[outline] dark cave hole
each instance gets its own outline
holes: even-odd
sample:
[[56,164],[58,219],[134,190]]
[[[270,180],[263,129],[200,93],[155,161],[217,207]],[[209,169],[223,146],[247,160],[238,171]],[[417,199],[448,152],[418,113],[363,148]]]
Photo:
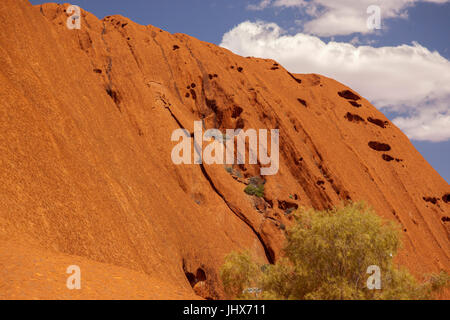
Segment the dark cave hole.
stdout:
[[297,98],[297,101],[303,105],[305,107],[307,107],[307,102],[304,100],[300,98]]
[[346,112],[348,113],[344,116],[348,121],[353,122],[365,122],[363,118],[356,114],[353,114],[349,112]]
[[355,101],[349,101],[349,103],[353,106],[357,108],[361,108],[359,107],[363,106]]
[[232,114],[232,118],[236,119],[237,118],[240,116],[243,111],[243,109],[242,108],[238,106],[234,106],[233,109]]
[[371,117],[367,118],[367,119],[369,122],[374,124],[382,128],[386,128],[386,126],[388,123],[389,122],[378,119],[375,119]]
[[346,90],[338,92],[338,95],[343,98],[350,100],[360,100],[361,98],[357,95],[356,94],[349,90]]
[[374,141],[370,141],[368,144],[368,146],[374,150],[378,151],[382,151],[386,152],[391,150],[391,149],[390,145],[387,144]]

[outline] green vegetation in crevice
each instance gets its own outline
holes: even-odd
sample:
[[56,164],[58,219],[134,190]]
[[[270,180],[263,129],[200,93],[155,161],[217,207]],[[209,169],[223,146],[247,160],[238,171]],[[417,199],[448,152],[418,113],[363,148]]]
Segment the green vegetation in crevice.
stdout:
[[265,181],[261,178],[256,176],[249,179],[249,183],[247,187],[243,191],[249,195],[253,195],[259,197],[264,197],[264,187]]

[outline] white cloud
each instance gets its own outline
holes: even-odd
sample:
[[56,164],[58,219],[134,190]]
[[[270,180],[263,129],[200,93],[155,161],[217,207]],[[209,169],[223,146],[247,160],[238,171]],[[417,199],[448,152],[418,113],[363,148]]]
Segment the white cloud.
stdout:
[[432,52],[418,43],[388,47],[355,46],[349,43],[335,42],[326,43],[317,37],[301,33],[294,35],[287,35],[277,24],[260,22],[244,22],[224,35],[221,45],[243,56],[255,56],[275,59],[292,72],[301,73],[318,73],[333,78],[350,86],[372,102],[375,106],[397,112],[401,115],[394,122],[413,139],[439,141],[450,139],[450,62],[437,52]]
[[414,112],[409,116],[395,118],[393,121],[397,126],[401,128],[406,135],[412,139],[416,140],[433,141],[437,142],[440,141],[445,141],[450,139],[450,112],[448,104],[450,102],[449,101],[435,102],[425,108],[420,109]]
[[270,6],[285,8],[301,8],[311,19],[307,21],[303,24],[303,32],[320,36],[325,36],[348,35],[354,33],[360,33],[365,34],[375,32],[367,27],[367,19],[371,16],[367,12],[367,8],[372,5],[378,5],[381,9],[381,15],[382,19],[407,18],[407,9],[419,2],[429,2],[439,4],[449,2],[450,0],[312,0],[308,1],[302,0],[264,0],[257,5],[252,5],[262,10]]
[[263,10],[271,5],[271,0],[263,0],[257,4],[249,4],[247,7],[247,9],[256,11]]
[[274,4],[272,4],[276,7],[303,7],[307,5],[307,2],[303,0],[275,0]]

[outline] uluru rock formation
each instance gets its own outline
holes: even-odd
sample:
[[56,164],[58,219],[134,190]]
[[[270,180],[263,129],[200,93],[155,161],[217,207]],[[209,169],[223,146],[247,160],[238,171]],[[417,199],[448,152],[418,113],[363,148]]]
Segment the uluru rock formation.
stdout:
[[[268,263],[278,258],[283,245],[285,228],[290,222],[292,209],[303,206],[325,209],[348,200],[366,201],[384,218],[397,221],[403,229],[403,247],[397,260],[416,275],[450,269],[450,187],[414,148],[406,136],[368,101],[346,86],[326,77],[314,74],[291,74],[275,61],[235,55],[230,51],[183,34],[171,34],[156,27],[139,25],[119,15],[100,19],[82,10],[81,29],[72,31],[66,27],[68,5],[49,4],[33,6],[26,0],[1,0],[0,8],[0,299],[83,299],[116,298],[159,299],[222,298],[223,294],[218,273],[226,254],[234,250],[249,249],[254,256]],[[258,175],[260,165],[174,165],[171,159],[171,133],[181,127],[192,133],[195,120],[203,121],[204,128],[280,129],[280,164],[278,174],[265,177],[264,197],[251,196],[243,192],[250,180]],[[65,285],[68,265],[79,265],[82,273],[82,290],[68,290]]]

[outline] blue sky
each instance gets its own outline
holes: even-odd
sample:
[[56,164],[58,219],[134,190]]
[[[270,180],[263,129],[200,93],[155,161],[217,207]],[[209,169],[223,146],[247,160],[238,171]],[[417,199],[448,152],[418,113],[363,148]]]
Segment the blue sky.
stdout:
[[[291,71],[301,73],[315,72],[330,76],[352,87],[370,100],[410,137],[414,145],[438,172],[449,182],[450,176],[450,0],[167,0],[163,1],[149,0],[75,0],[71,3],[77,5],[101,18],[108,15],[120,14],[144,25],[150,24],[171,32],[186,33],[199,39],[229,48],[238,54],[260,56],[276,59]],[[365,22],[369,15],[365,10],[369,4],[378,4],[381,10],[381,29],[372,31],[365,29]],[[325,60],[313,60],[313,56],[325,56]],[[31,4],[40,4],[48,1],[31,0]],[[342,60],[343,56],[352,56],[352,61]]]

